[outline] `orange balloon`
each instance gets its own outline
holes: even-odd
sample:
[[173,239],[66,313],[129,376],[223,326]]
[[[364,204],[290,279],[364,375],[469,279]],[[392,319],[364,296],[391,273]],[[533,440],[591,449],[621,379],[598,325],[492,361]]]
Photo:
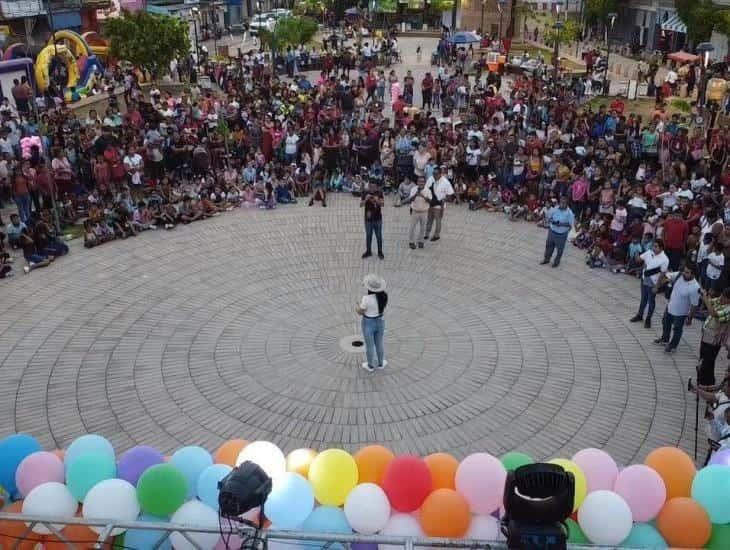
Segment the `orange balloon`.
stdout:
[[464,536],[469,528],[471,520],[471,513],[468,503],[465,498],[454,490],[441,488],[434,491],[425,499],[420,510],[420,522],[426,535],[433,537],[459,538]]
[[683,451],[675,447],[661,447],[651,452],[645,460],[645,464],[649,466],[659,473],[665,484],[667,493],[667,500],[678,497],[687,497],[691,496],[691,487],[696,471],[695,465],[691,458]]
[[671,547],[686,548],[702,548],[711,536],[712,525],[708,515],[701,505],[690,498],[684,497],[679,497],[668,500],[661,509],[656,519],[656,526],[665,540]]
[[64,460],[66,451],[63,449],[56,449],[51,452],[55,455],[63,462]]
[[[84,525],[66,525],[61,532],[68,542],[74,542],[73,547],[79,550],[93,550],[99,535],[88,527]],[[44,539],[44,550],[66,550],[70,548],[55,535],[47,535]],[[113,548],[113,538],[108,538],[103,545],[104,550]]]
[[225,464],[235,468],[236,465],[236,461],[241,451],[248,443],[246,440],[238,439],[232,439],[222,444],[217,450],[214,455],[214,463],[219,464]]
[[384,477],[386,468],[395,457],[393,453],[388,449],[379,445],[370,445],[360,449],[354,456],[358,468],[359,478],[358,483],[374,483],[381,486]]
[[[38,542],[42,541],[42,535],[29,531],[25,533],[27,528],[24,522],[19,522],[3,520],[0,523],[0,549],[5,550],[10,550],[18,542],[17,537],[26,537],[33,540],[21,541],[17,548],[20,550],[33,550]],[[3,513],[14,514],[20,514],[22,511],[22,501],[17,501],[2,510]]]
[[299,474],[306,478],[308,478],[309,469],[312,462],[317,455],[317,452],[312,449],[303,448],[295,450],[288,454],[286,461],[286,468],[288,472],[294,472]]
[[455,477],[459,462],[452,456],[446,453],[435,453],[428,456],[424,459],[431,473],[432,483],[433,490],[444,488],[449,489],[455,489]]

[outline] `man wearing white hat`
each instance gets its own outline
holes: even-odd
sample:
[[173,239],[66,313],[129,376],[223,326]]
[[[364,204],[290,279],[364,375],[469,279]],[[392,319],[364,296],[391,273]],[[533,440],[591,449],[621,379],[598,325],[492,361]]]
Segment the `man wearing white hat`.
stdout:
[[363,284],[368,292],[355,307],[356,312],[362,316],[361,326],[366,349],[366,361],[362,363],[361,367],[370,373],[377,369],[383,369],[388,365],[384,357],[383,339],[384,333],[384,324],[383,315],[389,298],[385,291],[386,283],[383,278],[375,274],[367,274],[364,279]]

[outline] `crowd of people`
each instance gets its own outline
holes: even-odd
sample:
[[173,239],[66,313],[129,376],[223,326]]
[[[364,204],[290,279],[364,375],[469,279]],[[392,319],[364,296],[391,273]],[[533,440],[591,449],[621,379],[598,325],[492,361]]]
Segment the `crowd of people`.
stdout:
[[[412,212],[408,246],[423,249],[425,240],[438,241],[447,203],[504,215],[513,221],[529,221],[549,229],[544,262],[558,268],[566,241],[585,251],[588,266],[639,278],[641,300],[634,320],[650,328],[657,294],[666,291],[669,298],[659,342],[671,353],[680,343],[683,329],[700,310],[705,317],[700,368],[700,390],[715,385],[715,359],[726,342],[730,316],[730,286],[724,260],[730,237],[730,172],[726,171],[730,135],[725,128],[708,129],[708,110],[694,102],[690,113],[675,113],[660,101],[649,115],[629,112],[619,96],[594,109],[583,101],[572,79],[548,82],[519,74],[508,82],[476,61],[476,68],[460,62],[460,49],[444,47],[449,37],[444,35],[433,70],[416,78],[409,69],[390,70],[378,65],[366,40],[360,43],[353,62],[326,64],[315,78],[295,73],[281,78],[257,51],[245,54],[227,64],[210,63],[202,68],[223,91],[202,90],[194,81],[186,92],[176,95],[153,88],[143,95],[132,73],[124,75],[126,107],[123,111],[112,93],[103,108],[82,117],[55,103],[47,105],[38,119],[5,103],[0,108],[0,200],[14,200],[18,211],[5,228],[4,245],[22,249],[27,271],[44,266],[68,252],[57,226],[82,220],[87,248],[147,230],[190,223],[242,207],[269,209],[301,201],[326,207],[329,192],[347,192],[361,198],[367,235],[365,258],[372,254],[371,239],[376,236],[380,258],[384,258],[381,210],[389,193],[394,206],[408,206]],[[0,277],[11,274],[10,255],[1,250]]]

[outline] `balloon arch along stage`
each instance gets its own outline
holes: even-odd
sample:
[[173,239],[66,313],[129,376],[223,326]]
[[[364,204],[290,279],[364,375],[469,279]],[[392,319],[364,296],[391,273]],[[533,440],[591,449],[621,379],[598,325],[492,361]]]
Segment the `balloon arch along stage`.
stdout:
[[[82,435],[63,450],[44,451],[33,437],[18,433],[0,441],[0,481],[6,502],[0,517],[0,548],[31,549],[40,541],[44,548],[67,548],[66,542],[84,542],[79,548],[92,548],[96,540],[124,548],[226,549],[219,530],[218,484],[234,467],[247,461],[257,463],[273,480],[273,488],[265,503],[265,524],[271,547],[286,550],[291,546],[322,548],[334,541],[359,544],[360,550],[372,550],[375,542],[391,548],[415,546],[468,547],[470,540],[503,541],[499,520],[507,472],[534,461],[520,452],[510,452],[498,458],[486,453],[473,453],[460,461],[445,452],[425,456],[395,455],[385,447],[370,444],[352,455],[340,449],[323,450],[299,449],[285,455],[275,444],[264,441],[229,440],[212,453],[202,447],[186,446],[167,456],[150,446],[136,446],[117,455],[111,443],[99,435]],[[620,468],[604,450],[584,449],[573,456],[549,461],[572,473],[576,482],[572,515],[566,522],[571,544],[634,547],[730,548],[730,449],[715,453],[709,465],[698,471],[689,456],[675,447],[662,447],[651,452],[643,463]],[[227,547],[238,548],[242,539],[234,533]],[[242,516],[257,522],[258,508]]]

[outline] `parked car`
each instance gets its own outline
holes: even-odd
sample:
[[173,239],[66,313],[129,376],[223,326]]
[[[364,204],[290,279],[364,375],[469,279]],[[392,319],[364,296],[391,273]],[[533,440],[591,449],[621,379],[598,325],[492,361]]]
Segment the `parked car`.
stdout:
[[286,17],[291,17],[293,14],[291,10],[282,8],[277,8],[270,11],[269,14],[273,15],[276,19],[278,19]]
[[268,30],[269,31],[273,30],[276,20],[269,14],[261,14],[253,17],[250,22],[249,27],[251,34],[257,34],[260,29]]

